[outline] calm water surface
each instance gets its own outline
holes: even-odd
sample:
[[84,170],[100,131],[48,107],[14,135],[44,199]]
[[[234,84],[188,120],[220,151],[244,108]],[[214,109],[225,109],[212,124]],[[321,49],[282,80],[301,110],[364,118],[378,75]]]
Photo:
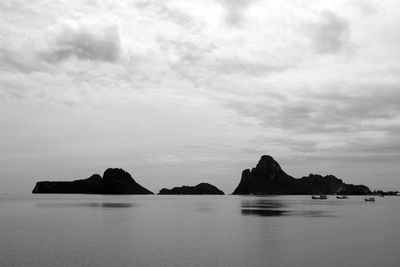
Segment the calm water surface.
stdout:
[[111,196],[89,195],[0,195],[0,266],[400,266],[400,197],[377,198],[375,203],[365,202],[363,197],[354,196],[347,200],[337,200],[332,196],[327,200],[311,200],[309,196],[280,196],[258,197],[218,196]]

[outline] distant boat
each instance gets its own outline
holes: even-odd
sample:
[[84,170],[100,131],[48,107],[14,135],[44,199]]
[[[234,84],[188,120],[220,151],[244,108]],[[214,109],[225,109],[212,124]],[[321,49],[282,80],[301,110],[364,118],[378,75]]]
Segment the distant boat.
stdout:
[[312,199],[319,199],[326,200],[327,199],[327,195],[320,195],[318,196],[312,196]]
[[373,197],[369,197],[364,199],[366,200],[364,201],[371,202],[375,202],[375,198]]
[[338,199],[347,199],[349,198],[345,195],[340,195],[335,197]]

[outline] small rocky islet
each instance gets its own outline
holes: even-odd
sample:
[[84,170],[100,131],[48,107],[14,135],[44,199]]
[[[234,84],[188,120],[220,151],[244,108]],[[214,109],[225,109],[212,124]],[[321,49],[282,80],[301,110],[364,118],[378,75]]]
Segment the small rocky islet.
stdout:
[[164,188],[160,190],[158,194],[161,195],[224,195],[224,192],[220,190],[216,187],[215,186],[208,183],[201,183],[195,186],[187,186],[175,187],[171,189]]
[[[270,156],[263,154],[255,168],[243,170],[240,182],[232,194],[235,195],[279,195],[296,194],[300,195],[319,194],[334,194],[357,195],[364,195],[371,194],[371,190],[366,185],[360,185],[346,184],[341,180],[332,175],[322,176],[317,174],[313,174],[300,178],[295,178],[285,173],[277,162]],[[86,179],[70,181],[43,181],[37,182],[32,192],[36,194],[49,194],[53,193],[66,194],[113,194],[117,195],[124,194],[154,194],[152,192],[136,182],[128,172],[118,168],[109,168],[104,173],[102,178],[99,174],[95,174]],[[216,187],[208,183],[201,183],[195,186],[188,186],[174,187],[171,189],[164,188],[159,191],[159,195],[223,195],[224,193]]]

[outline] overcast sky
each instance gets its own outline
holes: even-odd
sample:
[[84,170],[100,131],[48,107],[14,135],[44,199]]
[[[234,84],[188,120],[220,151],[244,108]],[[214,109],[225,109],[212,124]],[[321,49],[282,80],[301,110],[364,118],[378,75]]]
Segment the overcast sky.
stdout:
[[93,172],[102,174],[107,167],[123,167],[142,185],[157,193],[160,188],[209,182],[230,194],[238,183],[243,169],[253,167],[263,154],[271,154],[288,174],[299,178],[310,173],[333,174],[349,183],[364,184],[372,188],[400,190],[400,1],[373,1],[365,0],[343,1],[221,0],[183,1],[33,1],[1,0],[0,5],[0,192],[29,193],[37,180],[70,180],[89,177]]

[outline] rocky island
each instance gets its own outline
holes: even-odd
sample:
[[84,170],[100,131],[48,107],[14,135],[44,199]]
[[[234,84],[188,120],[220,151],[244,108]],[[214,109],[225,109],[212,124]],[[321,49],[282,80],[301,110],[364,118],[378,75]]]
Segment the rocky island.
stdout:
[[335,194],[358,195],[364,195],[372,193],[369,188],[363,185],[346,184],[341,180],[332,175],[324,176],[316,174],[311,174],[308,176],[300,178],[294,178],[283,171],[278,163],[271,156],[263,155],[255,168],[247,169],[242,172],[241,180],[239,184],[232,194],[237,195],[262,194]]
[[130,174],[122,169],[116,168],[109,168],[104,173],[102,178],[99,174],[95,174],[88,178],[74,181],[43,181],[37,182],[35,187],[31,193],[49,194],[51,193],[68,194],[153,194],[153,193],[137,183],[131,176]]
[[224,192],[223,192],[216,187],[210,184],[206,183],[201,183],[195,186],[189,186],[175,187],[171,189],[164,188],[159,191],[159,195],[224,195]]

